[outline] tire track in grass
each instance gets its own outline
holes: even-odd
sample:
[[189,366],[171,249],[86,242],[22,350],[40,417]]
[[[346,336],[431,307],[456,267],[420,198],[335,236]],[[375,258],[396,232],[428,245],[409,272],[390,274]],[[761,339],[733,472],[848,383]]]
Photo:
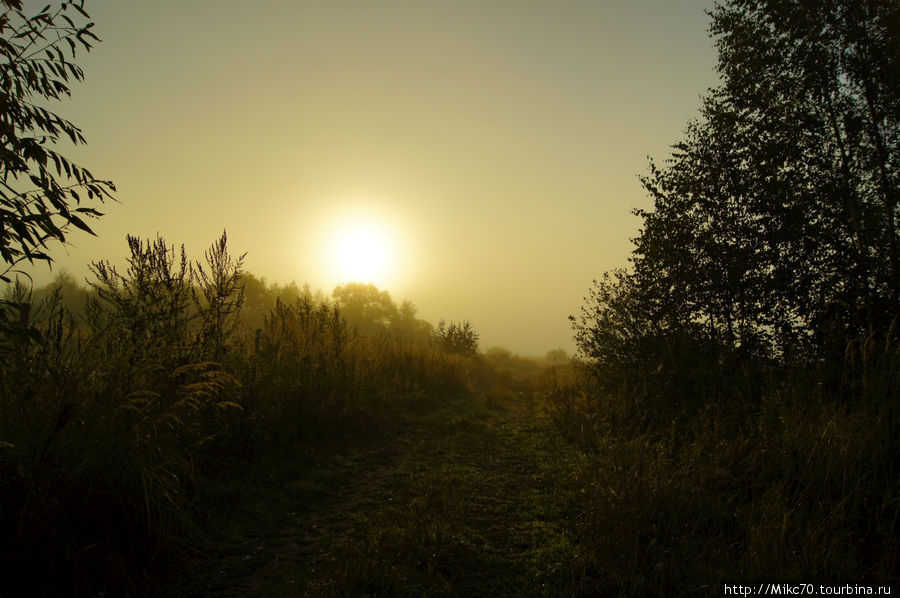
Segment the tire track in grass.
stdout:
[[368,453],[354,454],[260,490],[257,501],[246,505],[231,546],[199,568],[196,580],[184,586],[187,595],[252,596],[554,596],[575,551],[571,541],[569,516],[575,511],[570,469],[573,457],[570,449],[547,433],[539,422],[529,387],[521,382],[474,397],[460,398],[410,420],[396,439]]

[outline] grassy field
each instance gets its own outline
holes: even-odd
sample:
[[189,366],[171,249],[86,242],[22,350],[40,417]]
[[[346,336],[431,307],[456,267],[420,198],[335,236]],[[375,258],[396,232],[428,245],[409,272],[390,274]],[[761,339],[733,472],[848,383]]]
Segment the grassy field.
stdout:
[[216,529],[212,550],[194,563],[189,576],[171,580],[165,594],[186,598],[206,595],[229,596],[488,596],[559,595],[563,586],[574,592],[571,564],[574,551],[570,522],[576,511],[577,499],[570,468],[577,456],[541,423],[529,380],[508,376],[483,391],[450,399],[430,408],[408,414],[396,425],[330,454],[270,456],[265,465],[239,481],[219,480],[215,487],[217,510],[207,524]]
[[[895,583],[900,577],[898,456],[900,348],[876,337],[849,344],[839,367],[709,359],[701,352],[671,350],[662,366],[644,371],[581,360],[526,360],[499,349],[476,352],[477,337],[456,324],[432,332],[408,310],[366,337],[341,316],[340,307],[304,291],[286,298],[271,288],[244,307],[236,262],[228,261],[223,239],[209,254],[218,276],[197,279],[165,244],[135,244],[128,278],[106,272],[83,311],[70,310],[61,291],[35,303],[25,291],[13,296],[36,338],[10,335],[0,360],[0,596],[574,596],[717,595],[722,583],[797,579]],[[248,327],[241,309],[260,316],[261,328]]]

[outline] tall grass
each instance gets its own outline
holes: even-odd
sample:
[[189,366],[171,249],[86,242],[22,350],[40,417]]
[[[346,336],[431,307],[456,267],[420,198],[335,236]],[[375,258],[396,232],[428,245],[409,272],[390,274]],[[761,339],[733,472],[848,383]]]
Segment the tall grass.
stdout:
[[199,543],[198,515],[204,512],[204,485],[211,471],[220,473],[237,459],[248,461],[274,447],[349,436],[388,418],[399,403],[422,403],[442,392],[464,392],[471,383],[472,361],[385,335],[367,338],[354,333],[334,307],[305,292],[291,303],[277,302],[259,329],[251,329],[242,322],[241,260],[228,254],[224,233],[198,264],[160,239],[148,243],[129,237],[130,256],[124,273],[105,261],[93,264],[92,294],[83,313],[69,311],[59,291],[35,305],[23,289],[9,301],[22,306],[20,328],[34,334],[5,334],[6,357],[0,364],[0,595],[137,595],[157,567],[185,558]]
[[289,441],[321,434],[334,435],[360,433],[397,407],[451,393],[465,392],[469,387],[470,360],[447,354],[432,347],[406,343],[386,333],[369,337],[361,336],[342,319],[338,310],[327,304],[314,305],[310,296],[299,296],[292,305],[278,301],[261,328],[254,331],[244,330],[232,345],[234,365],[244,383],[242,420],[245,428],[265,437],[249,440],[255,445],[271,436]]
[[[682,594],[714,588],[726,580],[897,580],[900,576],[900,547],[898,521],[900,514],[900,445],[898,416],[900,349],[889,342],[873,338],[850,342],[841,367],[814,365],[787,367],[759,366],[753,379],[732,371],[732,400],[718,390],[702,402],[686,401],[692,408],[690,417],[659,417],[672,409],[647,397],[643,403],[628,395],[643,381],[635,379],[617,390],[601,380],[592,364],[574,362],[544,376],[545,413],[551,423],[589,455],[578,475],[585,502],[576,524],[582,551],[573,567],[587,594],[596,592],[627,595]],[[709,386],[720,387],[721,381],[712,378],[720,363],[709,368]]]

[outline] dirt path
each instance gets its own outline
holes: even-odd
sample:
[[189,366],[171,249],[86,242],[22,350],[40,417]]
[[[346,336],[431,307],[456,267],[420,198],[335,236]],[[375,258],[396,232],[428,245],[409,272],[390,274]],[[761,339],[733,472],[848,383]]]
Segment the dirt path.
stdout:
[[396,437],[373,451],[344,455],[322,467],[300,472],[292,479],[276,476],[258,489],[257,499],[240,506],[223,535],[226,548],[197,567],[190,581],[181,585],[182,596],[551,596],[574,551],[570,538],[572,494],[565,486],[568,450],[542,428],[527,384],[521,381],[475,398],[459,399],[406,424]]

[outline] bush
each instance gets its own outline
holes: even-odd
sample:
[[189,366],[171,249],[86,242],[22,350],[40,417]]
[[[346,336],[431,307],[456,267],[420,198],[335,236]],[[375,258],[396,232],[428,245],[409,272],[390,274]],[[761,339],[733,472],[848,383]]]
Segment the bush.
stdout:
[[433,342],[439,349],[448,353],[453,353],[463,355],[475,355],[477,352],[479,336],[474,330],[469,322],[465,321],[461,323],[450,322],[449,325],[441,319],[433,334]]

